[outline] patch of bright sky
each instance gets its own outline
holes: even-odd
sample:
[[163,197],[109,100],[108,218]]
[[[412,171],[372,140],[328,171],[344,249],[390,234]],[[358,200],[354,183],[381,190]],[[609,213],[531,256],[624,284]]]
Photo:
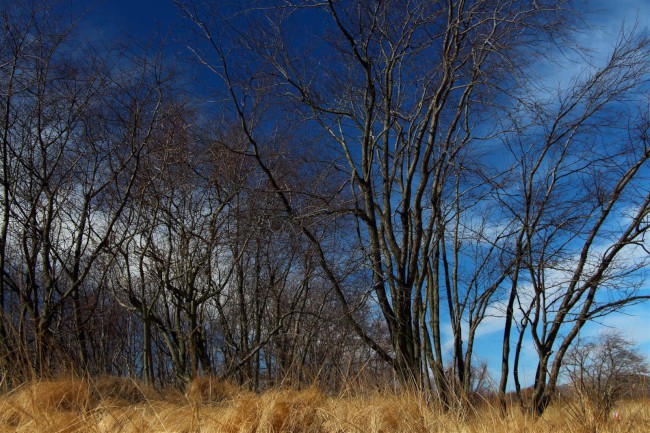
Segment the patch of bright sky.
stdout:
[[557,56],[552,59],[543,59],[536,67],[540,79],[539,86],[552,91],[560,88],[568,83],[578,75],[594,67],[603,66],[620,36],[623,30],[629,32],[636,28],[638,32],[643,31],[648,32],[650,25],[650,0],[622,0],[618,1],[602,0],[583,0],[576,3],[584,9],[582,18],[586,28],[573,36],[574,40],[586,51],[577,52],[566,47],[557,47],[556,52]]

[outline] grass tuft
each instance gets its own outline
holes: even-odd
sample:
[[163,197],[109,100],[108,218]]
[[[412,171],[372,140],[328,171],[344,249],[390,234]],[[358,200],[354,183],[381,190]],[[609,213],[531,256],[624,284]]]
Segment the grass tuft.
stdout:
[[137,382],[120,378],[102,377],[91,382],[72,378],[36,382],[23,385],[0,397],[0,432],[36,432],[142,433],[149,432],[201,433],[381,433],[398,432],[413,433],[446,432],[491,433],[504,431],[513,432],[552,433],[563,432],[580,433],[595,432],[630,433],[650,431],[650,406],[647,400],[627,401],[614,408],[621,413],[621,420],[598,416],[579,400],[568,400],[553,404],[541,418],[531,417],[512,407],[503,417],[498,409],[486,402],[480,407],[463,413],[447,412],[438,407],[429,405],[418,392],[368,391],[355,393],[352,388],[339,396],[327,396],[315,386],[303,390],[277,389],[258,394],[242,390],[232,384],[211,378],[200,378],[189,384],[184,395],[172,390],[161,392]]

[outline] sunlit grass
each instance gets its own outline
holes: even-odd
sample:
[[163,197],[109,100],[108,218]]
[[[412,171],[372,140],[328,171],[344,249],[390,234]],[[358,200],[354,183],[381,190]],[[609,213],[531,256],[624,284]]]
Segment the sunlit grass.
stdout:
[[231,384],[204,379],[191,385],[185,393],[172,390],[161,392],[126,379],[100,378],[93,381],[69,379],[24,384],[0,398],[0,432],[98,432],[115,433],[158,432],[230,432],[234,433],[311,432],[335,433],[370,432],[487,432],[650,432],[650,401],[626,401],[614,408],[622,414],[620,422],[609,417],[605,422],[578,402],[568,401],[554,403],[541,418],[531,417],[512,407],[503,418],[498,409],[486,403],[482,407],[462,413],[447,412],[428,404],[418,393],[382,391],[349,391],[339,396],[329,396],[314,386],[302,390],[276,389],[260,394],[242,390]]

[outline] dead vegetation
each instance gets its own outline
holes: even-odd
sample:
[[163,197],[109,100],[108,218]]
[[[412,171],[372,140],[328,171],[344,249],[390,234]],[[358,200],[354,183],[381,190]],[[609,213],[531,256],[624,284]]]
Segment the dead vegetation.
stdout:
[[650,406],[647,401],[627,401],[615,409],[622,414],[620,421],[610,417],[604,421],[594,416],[587,417],[570,401],[555,404],[540,418],[528,417],[514,407],[502,418],[497,408],[487,405],[462,415],[430,406],[417,393],[380,391],[349,393],[339,396],[326,395],[315,386],[300,390],[276,389],[259,394],[239,389],[235,385],[210,378],[202,378],[190,384],[184,394],[173,390],[161,392],[134,381],[120,378],[103,377],[92,381],[70,378],[25,384],[0,397],[0,432],[62,432],[123,433],[163,432],[204,433],[263,433],[286,432],[296,433],[419,432],[577,432],[650,432]]

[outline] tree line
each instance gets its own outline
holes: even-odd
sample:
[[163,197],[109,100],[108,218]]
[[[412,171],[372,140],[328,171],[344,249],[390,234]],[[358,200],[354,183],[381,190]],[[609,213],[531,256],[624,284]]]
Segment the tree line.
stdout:
[[[648,115],[649,44],[647,29],[622,29],[607,58],[590,63],[575,38],[581,19],[570,2],[495,0],[406,1],[301,1],[221,3],[176,1],[177,12],[194,31],[179,35],[196,66],[212,77],[200,92],[163,45],[116,41],[100,47],[88,40],[64,6],[48,2],[6,2],[1,12],[0,93],[2,148],[0,251],[0,361],[9,379],[51,374],[67,369],[140,378],[151,384],[185,383],[200,374],[213,374],[253,388],[318,381],[336,389],[352,378],[416,385],[450,408],[481,386],[485,375],[474,349],[484,329],[498,320],[502,366],[494,385],[504,408],[511,379],[523,406],[540,415],[556,391],[568,353],[586,323],[649,298],[644,279],[650,257],[646,235],[650,222]],[[531,399],[523,399],[519,363],[529,340],[538,358]],[[554,78],[541,75],[558,53],[578,62],[576,74]]]

